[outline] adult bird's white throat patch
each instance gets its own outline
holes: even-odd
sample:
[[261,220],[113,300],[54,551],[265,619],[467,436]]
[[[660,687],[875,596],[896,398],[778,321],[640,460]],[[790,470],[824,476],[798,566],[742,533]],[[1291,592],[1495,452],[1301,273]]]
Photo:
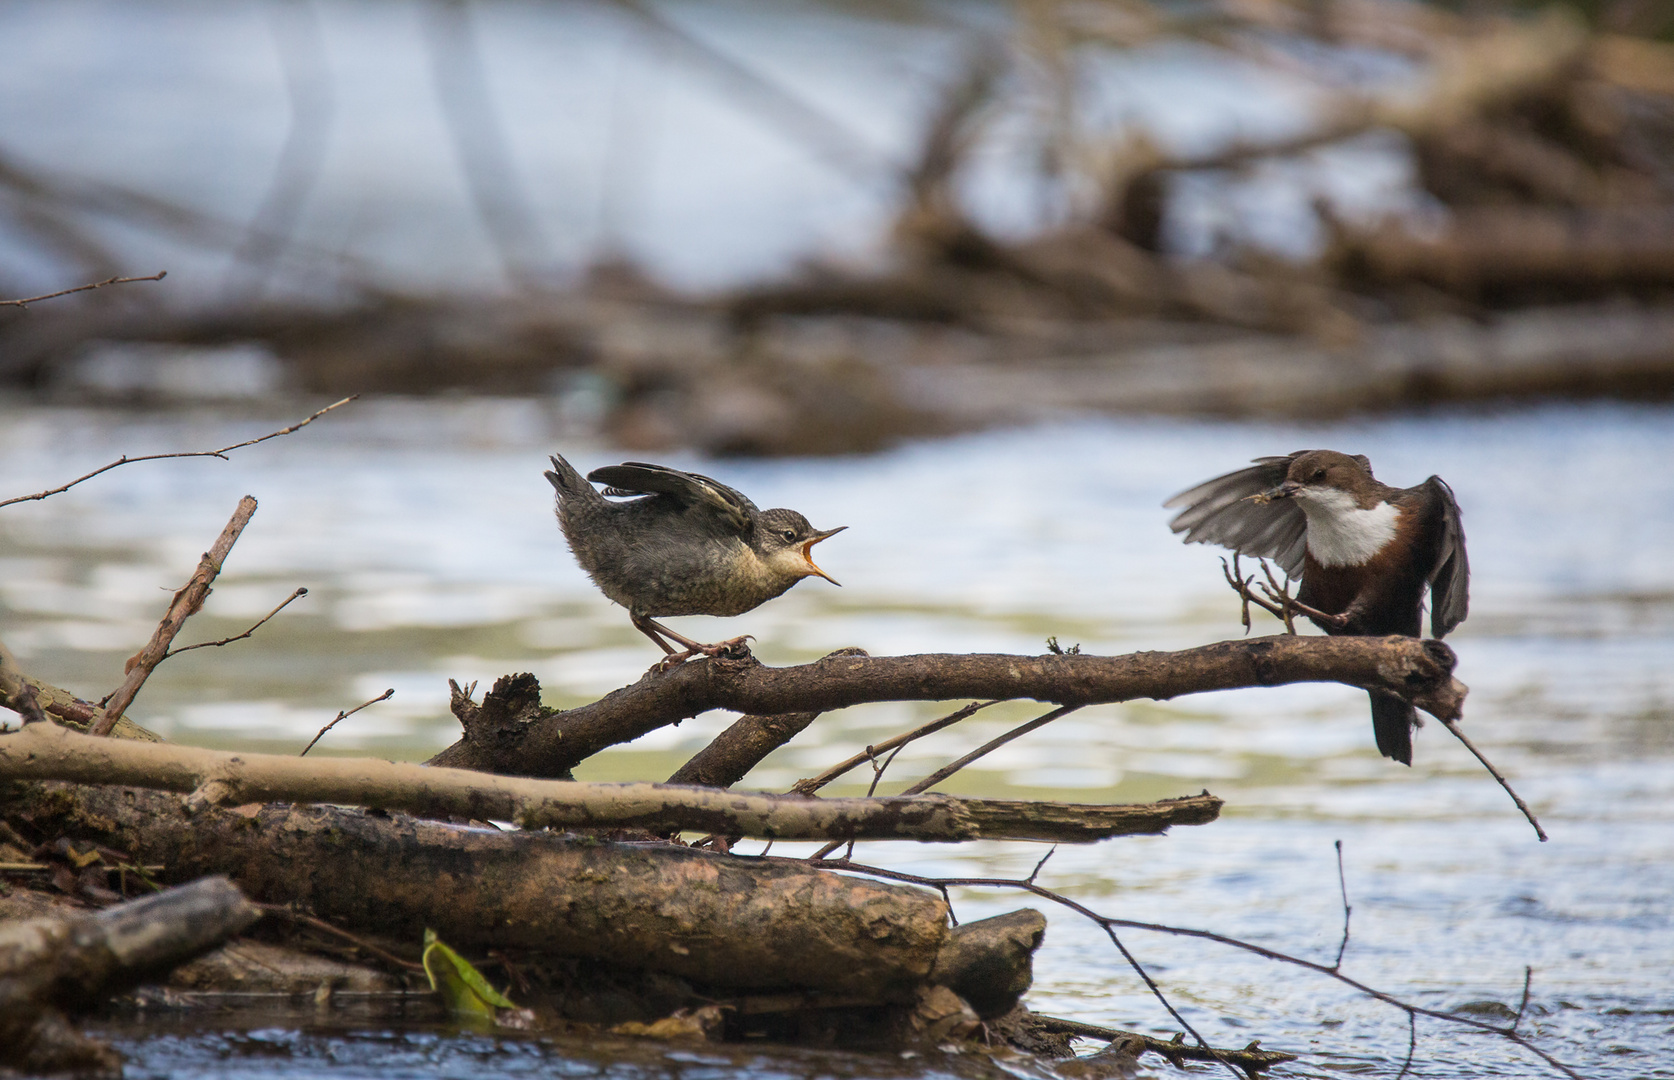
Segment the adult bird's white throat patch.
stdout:
[[1314,560],[1322,566],[1330,568],[1363,565],[1395,537],[1400,510],[1391,502],[1381,502],[1369,509],[1362,509],[1352,495],[1335,488],[1313,488],[1303,487],[1294,497],[1307,516],[1306,545]]

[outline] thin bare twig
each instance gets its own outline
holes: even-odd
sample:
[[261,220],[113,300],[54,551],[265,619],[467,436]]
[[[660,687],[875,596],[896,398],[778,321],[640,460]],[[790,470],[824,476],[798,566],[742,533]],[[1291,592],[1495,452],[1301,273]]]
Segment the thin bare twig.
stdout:
[[874,759],[876,754],[903,746],[954,724],[985,708],[998,703],[999,699],[969,703],[952,713],[907,732],[868,746],[864,751],[830,768],[813,778],[798,780],[789,792],[812,795],[821,788],[862,764]]
[[1416,1028],[1417,1014],[1409,1011],[1408,1015],[1409,1025],[1409,1045],[1401,1068],[1397,1075],[1396,1080],[1402,1080],[1409,1072],[1416,1053]]
[[1578,1074],[1510,1027],[1503,1027],[1470,1017],[1412,1004],[1350,977],[1326,965],[1215,932],[1105,916],[1068,897],[1030,881],[1018,879],[962,877],[929,877],[841,860],[828,860],[821,864],[823,868],[846,871],[943,890],[950,887],[1003,888],[1028,892],[1080,914],[1109,932],[1110,928],[1136,929],[1218,943],[1268,959],[1297,966],[1327,976],[1363,994],[1415,1016],[1424,1016],[1500,1036],[1533,1054],[1571,1080],[1582,1080]]
[[[933,773],[900,793],[904,796],[921,794],[950,777],[967,765],[1008,743],[1050,722],[1078,709],[1078,706],[1063,706],[1051,712],[1010,730]],[[841,844],[837,842],[831,842],[809,857],[810,861],[819,861],[824,859]]]
[[1344,916],[1343,934],[1335,960],[1331,966],[1334,971],[1340,969],[1342,961],[1350,935],[1350,920],[1352,909],[1347,896],[1343,861],[1342,844],[1341,839],[1334,841],[1336,855],[1339,884]]
[[123,465],[137,462],[175,458],[215,457],[225,460],[229,452],[292,433],[309,424],[326,413],[357,399],[359,394],[342,399],[315,412],[306,418],[290,426],[263,436],[234,444],[215,450],[163,453],[131,457],[124,455],[118,459],[60,486],[29,495],[15,497],[0,501],[0,507],[27,501],[37,501],[63,492],[85,481]]
[[1121,1039],[1136,1040],[1143,1045],[1143,1050],[1161,1055],[1177,1068],[1183,1068],[1186,1061],[1229,1061],[1241,1068],[1250,1080],[1254,1080],[1264,1069],[1298,1059],[1298,1055],[1285,1052],[1262,1050],[1257,1040],[1241,1050],[1213,1049],[1206,1054],[1201,1048],[1187,1045],[1180,1034],[1172,1041],[1140,1033],[1035,1013],[1031,1014],[1030,1021],[1044,1031],[1111,1042]]
[[963,768],[1000,747],[1053,721],[1079,709],[1081,705],[1066,705],[1010,730],[933,773],[903,791],[901,795],[915,795],[926,791],[950,777]]
[[1216,1050],[1196,1029],[1192,1027],[1166,997],[1160,987],[1122,942],[1111,924],[1105,923],[1101,927],[1132,969],[1142,980],[1175,1021],[1198,1042],[1200,1048],[1215,1060],[1231,1071],[1238,1080],[1246,1079],[1236,1066],[1222,1058]]
[[[892,749],[886,759],[880,764],[874,760],[872,764],[873,770],[873,777],[867,792],[867,798],[875,795],[876,789],[883,775],[905,744]],[[851,838],[848,843],[848,848],[845,858],[852,858],[854,848],[856,841]],[[817,854],[816,859],[824,856]]]
[[26,309],[29,304],[87,291],[99,289],[111,285],[138,282],[159,281],[166,277],[168,271],[160,271],[154,275],[135,277],[115,277],[43,295],[20,299],[12,299],[0,300],[0,307],[12,306]]
[[340,711],[335,718],[322,728],[298,756],[305,756],[336,724],[369,706],[388,699],[394,694],[394,688],[389,688],[380,695],[346,711]]
[[183,652],[206,647],[218,647],[240,640],[250,638],[256,630],[270,620],[293,601],[308,594],[306,587],[298,587],[290,596],[250,628],[242,633],[234,636],[214,641],[203,642],[176,649],[171,649],[164,655],[163,660]]
[[424,970],[422,964],[406,960],[352,933],[315,916],[295,911],[287,906],[278,904],[256,903],[257,907],[265,913],[290,920],[338,937],[399,968],[421,974]]
[[1548,837],[1534,813],[1512,787],[1507,780],[1462,731],[1455,720],[1442,719],[1443,723],[1452,734],[1461,741],[1511,797],[1516,805],[1535,830],[1540,841],[1546,842]]
[[1525,979],[1519,1008],[1511,1026],[1513,1031],[1517,1029],[1525,1014],[1529,1001],[1532,979],[1532,966],[1525,965]]
[[176,592],[163,619],[144,648],[130,660],[124,681],[105,701],[98,716],[89,729],[90,735],[107,736],[151,673],[168,655],[170,645],[188,618],[200,610],[227,556],[257,508],[257,501],[252,496],[245,496],[209,552],[205,553],[188,583]]

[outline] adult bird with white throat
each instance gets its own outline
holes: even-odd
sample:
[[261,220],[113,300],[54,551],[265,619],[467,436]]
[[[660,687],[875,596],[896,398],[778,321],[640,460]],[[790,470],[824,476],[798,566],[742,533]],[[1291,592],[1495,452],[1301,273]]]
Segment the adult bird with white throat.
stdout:
[[[715,656],[743,644],[745,637],[704,645],[653,620],[658,616],[742,614],[785,592],[803,578],[816,576],[838,584],[811,560],[811,547],[847,527],[816,531],[800,512],[779,508],[763,511],[738,491],[707,477],[654,464],[631,462],[595,469],[584,479],[566,460],[555,454],[545,475],[556,490],[558,522],[578,562],[607,597],[628,609],[632,624],[665,651],[664,665],[677,663],[699,654]],[[593,485],[606,484],[602,495]]]
[[[1449,486],[1435,475],[1416,487],[1397,489],[1375,480],[1368,459],[1326,449],[1255,459],[1255,465],[1204,482],[1169,499],[1164,507],[1184,507],[1169,524],[1187,542],[1215,543],[1245,555],[1274,560],[1290,577],[1302,581],[1296,599],[1325,617],[1308,617],[1329,635],[1421,635],[1425,592],[1431,593],[1431,635],[1440,639],[1464,621],[1468,612],[1469,569],[1459,509]],[[1412,731],[1421,722],[1413,706],[1386,692],[1369,691],[1376,743],[1383,756],[1411,765]]]

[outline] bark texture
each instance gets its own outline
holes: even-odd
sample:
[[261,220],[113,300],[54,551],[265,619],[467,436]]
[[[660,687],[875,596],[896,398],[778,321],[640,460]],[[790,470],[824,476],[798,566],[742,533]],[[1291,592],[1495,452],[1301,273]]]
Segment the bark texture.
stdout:
[[1032,956],[1043,941],[1048,922],[1040,912],[1028,908],[954,927],[938,959],[934,980],[957,992],[984,1021],[1001,1016],[1015,1008],[1032,984]]
[[927,841],[998,839],[1086,842],[1121,835],[1160,833],[1175,824],[1203,824],[1217,818],[1222,802],[1209,794],[1138,805],[1083,805],[925,795],[877,798],[823,799],[639,783],[588,783],[534,780],[366,759],[305,759],[281,755],[224,752],[133,740],[101,740],[42,722],[0,737],[0,779],[61,780],[92,784],[120,784],[187,793],[192,805],[237,805],[272,802],[331,803],[404,810],[426,816],[470,820],[512,820],[527,828],[562,827],[641,829],[662,833],[692,830],[769,839],[905,839]]
[[346,928],[418,943],[426,926],[457,947],[524,949],[664,972],[707,985],[743,990],[807,989],[863,996],[874,1001],[908,1000],[930,976],[948,933],[945,904],[935,895],[792,864],[737,858],[677,846],[622,844],[548,834],[507,833],[320,806],[269,805],[253,816],[209,807],[190,815],[178,797],[128,788],[12,782],[0,785],[0,815],[27,818],[35,827],[119,846],[145,862],[165,865],[164,881],[223,872],[262,902],[298,904]]
[[[1404,638],[1277,636],[1223,642],[1176,652],[1144,652],[1121,656],[1065,655],[932,654],[894,657],[833,657],[793,668],[769,668],[754,660],[702,659],[646,677],[589,705],[561,712],[525,712],[526,722],[473,726],[470,710],[455,705],[465,729],[461,740],[432,758],[430,764],[525,776],[561,776],[594,753],[714,708],[766,715],[836,709],[872,701],[1025,698],[1060,704],[1088,705],[1146,698],[1164,700],[1188,693],[1329,680],[1392,693],[1442,719],[1458,718],[1467,689],[1451,676],[1457,658],[1443,642]],[[508,678],[527,696],[534,676],[520,675]]]
[[261,914],[228,879],[215,876],[93,914],[57,915],[0,923],[0,1064],[32,1071],[108,1068],[114,1061],[108,1049],[79,1037],[66,1021],[64,1012],[92,1005],[107,993],[145,980],[209,950],[254,923]]

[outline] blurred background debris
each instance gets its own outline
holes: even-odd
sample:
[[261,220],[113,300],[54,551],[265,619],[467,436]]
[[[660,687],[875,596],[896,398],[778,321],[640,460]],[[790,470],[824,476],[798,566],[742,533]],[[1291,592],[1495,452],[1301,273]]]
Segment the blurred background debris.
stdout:
[[0,76],[15,121],[0,132],[0,295],[21,296],[122,273],[169,269],[167,285],[105,290],[29,310],[0,309],[0,383],[59,401],[229,399],[285,393],[478,393],[555,396],[623,447],[761,455],[864,452],[912,435],[1035,418],[1069,408],[1314,417],[1443,401],[1559,394],[1665,394],[1674,381],[1674,13],[1653,0],[1435,5],[1389,0],[1083,0],[999,4],[812,0],[765,9],[719,0],[506,3],[279,0],[210,9],[173,0],[9,5]]

